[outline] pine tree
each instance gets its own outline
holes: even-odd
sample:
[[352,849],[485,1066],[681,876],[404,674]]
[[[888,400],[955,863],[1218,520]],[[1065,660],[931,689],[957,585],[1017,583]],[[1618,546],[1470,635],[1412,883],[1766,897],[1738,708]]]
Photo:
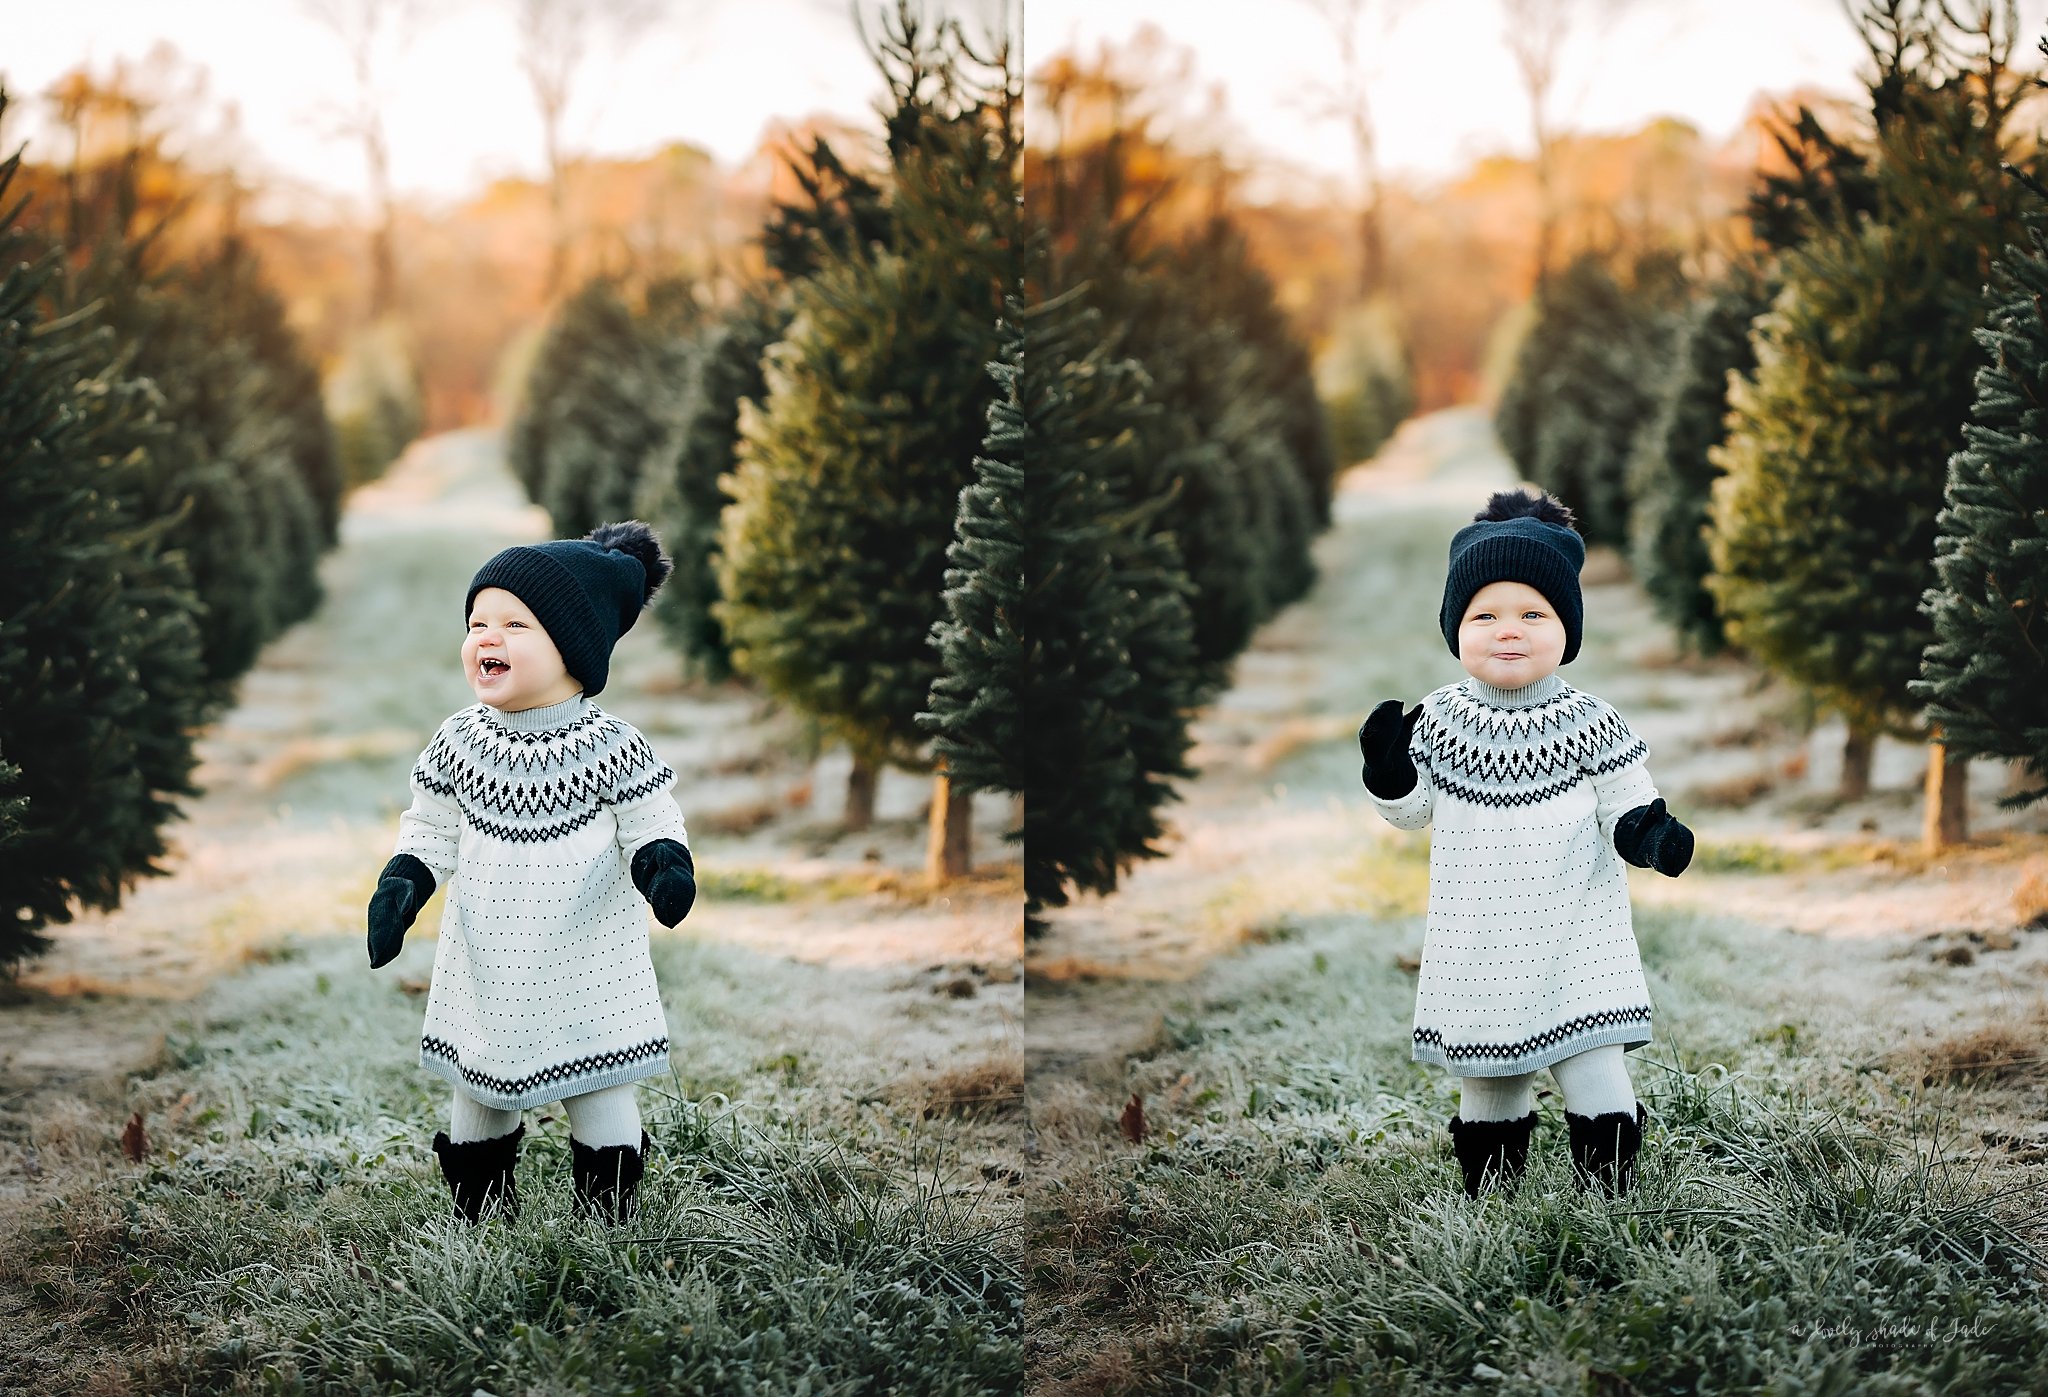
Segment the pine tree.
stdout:
[[767,389],[761,361],[768,348],[787,331],[790,314],[786,299],[755,293],[706,326],[691,358],[672,435],[666,447],[666,469],[657,471],[661,487],[645,517],[655,520],[675,562],[675,571],[655,600],[656,615],[671,640],[713,681],[731,674],[730,649],[715,608],[718,598],[719,518],[731,499],[721,482],[735,467],[741,401],[763,401]]
[[1636,439],[1628,469],[1631,551],[1635,572],[1659,613],[1698,654],[1713,655],[1727,644],[1721,620],[1705,580],[1712,566],[1704,534],[1717,469],[1708,454],[1725,436],[1729,373],[1749,374],[1756,363],[1749,335],[1751,322],[1768,308],[1776,283],[1754,267],[1738,266],[1686,312],[1654,414]]
[[601,523],[634,515],[644,469],[668,443],[680,374],[673,357],[677,340],[670,316],[635,310],[615,280],[596,276],[565,303],[542,343],[511,435],[511,464],[530,496],[547,511],[558,534],[578,537]]
[[1934,635],[1908,688],[1955,753],[2020,761],[2033,785],[2001,801],[2008,809],[2048,798],[2048,563],[2048,298],[2048,238],[2038,217],[2028,224],[2029,249],[2010,247],[1994,271],[1994,298],[1987,325],[1975,334],[1992,361],[1976,370],[1974,407],[1964,429],[1965,447],[1949,457],[1943,507],[1937,517],[1934,566],[1939,581],[1921,601]]
[[[940,616],[946,557],[961,491],[971,480],[984,431],[1002,290],[1015,281],[1019,93],[1007,50],[985,65],[989,80],[970,91],[968,77],[975,63],[954,21],[928,29],[904,0],[878,44],[877,58],[892,86],[888,241],[828,257],[793,292],[794,316],[786,336],[768,353],[765,401],[742,411],[739,465],[726,487],[734,502],[722,515],[717,616],[725,627],[735,666],[805,712],[855,753],[848,824],[864,821],[863,791],[881,762],[921,768],[923,739],[915,723],[939,669],[928,633]],[[935,851],[963,851],[968,803],[942,781]]]
[[1727,473],[1713,485],[1710,587],[1732,640],[1846,715],[1853,730],[1868,733],[1904,725],[1912,709],[1908,689],[1932,634],[1918,604],[1934,578],[1931,559],[1945,463],[1969,404],[1969,376],[1958,370],[1974,324],[1975,247],[1930,225],[1876,226],[1822,238],[1786,256],[1786,287],[1755,327],[1756,370],[1731,388],[1727,439],[1709,455]]
[[[1751,632],[1773,633],[1763,657],[1845,715],[1849,725],[1842,795],[1853,798],[1867,786],[1871,746],[1878,730],[1917,731],[1911,683],[1932,635],[1919,603],[1936,578],[1931,558],[1948,458],[1960,444],[1980,354],[1971,337],[1984,314],[1980,296],[1995,251],[2019,235],[2016,187],[1998,173],[2021,83],[2003,56],[2010,39],[1996,10],[1979,11],[1980,31],[1959,37],[1949,10],[1924,0],[1883,0],[1858,16],[1878,71],[1871,90],[1874,125],[1868,217],[1819,234],[1791,261],[1806,280],[1794,305],[1790,285],[1778,302],[1784,366],[1769,385],[1761,341],[1754,385],[1781,422],[1746,421],[1744,442],[1731,422],[1725,458],[1787,488],[1784,499],[1760,493],[1758,483],[1730,484],[1730,505],[1714,509],[1716,567],[1726,551],[1737,573],[1713,586],[1725,613],[1735,600]],[[1812,508],[1813,545],[1795,561],[1810,591],[1785,598],[1811,622],[1872,629],[1867,646],[1837,637],[1799,640],[1794,625],[1761,616],[1780,583],[1758,588],[1760,563],[1785,549],[1793,509]],[[1945,750],[1939,725],[1925,732],[1931,744],[1926,829],[1930,846],[1962,837],[1965,764]],[[1804,457],[1814,481],[1784,480]],[[1821,274],[1845,278],[1831,287],[1812,284]],[[1744,642],[1731,614],[1730,637]]]
[[42,247],[15,225],[21,206],[7,193],[21,163],[18,154],[0,162],[0,429],[0,675],[0,750],[7,758],[0,809],[0,969],[47,949],[43,928],[72,919],[75,905],[110,911],[137,877],[161,874],[162,826],[178,813],[173,797],[192,795],[193,734],[209,715],[213,694],[202,669],[197,597],[181,556],[165,546],[172,522],[141,509],[151,453],[174,444],[170,430],[151,421],[152,385],[123,375],[113,336],[81,311],[64,283],[62,250]]
[[1652,409],[1663,366],[1668,362],[1676,312],[1682,305],[1684,285],[1673,260],[1661,254],[1640,258],[1625,285],[1595,253],[1585,253],[1539,287],[1537,321],[1522,347],[1514,374],[1497,409],[1496,426],[1505,449],[1528,479],[1569,502],[1588,541],[1626,547],[1628,538],[1627,464],[1635,436]]

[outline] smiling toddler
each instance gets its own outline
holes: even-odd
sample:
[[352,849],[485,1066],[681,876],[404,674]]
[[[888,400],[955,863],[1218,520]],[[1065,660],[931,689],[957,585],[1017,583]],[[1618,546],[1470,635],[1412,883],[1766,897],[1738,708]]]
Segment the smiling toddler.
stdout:
[[506,548],[486,562],[469,584],[460,660],[478,702],[446,719],[411,771],[412,800],[367,912],[371,968],[391,962],[424,902],[448,882],[419,1052],[420,1064],[453,1085],[449,1127],[433,1142],[458,1215],[475,1222],[489,1203],[516,1214],[514,1175],[526,1107],[560,1100],[570,1120],[573,1187],[580,1205],[615,1220],[630,1214],[650,1141],[641,1126],[633,1082],[668,1070],[669,1044],[642,897],[665,927],[677,925],[695,900],[694,868],[670,770],[633,726],[590,701],[606,684],[611,651],[672,569],[644,522],[602,525],[585,538]]
[[1650,1041],[1652,1008],[1633,932],[1625,862],[1676,877],[1690,861],[1694,836],[1666,811],[1646,768],[1647,747],[1608,703],[1565,682],[1554,672],[1578,654],[1583,613],[1578,575],[1586,552],[1570,511],[1548,494],[1502,491],[1452,539],[1439,627],[1468,677],[1430,692],[1411,712],[1397,699],[1378,704],[1359,731],[1367,793],[1389,822],[1406,830],[1433,824],[1428,911],[1412,1038],[1412,1058],[1444,1066],[1460,1080],[1460,1107],[1449,1125],[1468,1193],[1476,1197],[1489,1173],[1511,1186],[1523,1171],[1534,1126],[1533,1073],[1547,1066],[1563,1094],[1575,1178],[1618,1195],[1629,1187],[1647,1116],[1633,1092],[1623,1053]]

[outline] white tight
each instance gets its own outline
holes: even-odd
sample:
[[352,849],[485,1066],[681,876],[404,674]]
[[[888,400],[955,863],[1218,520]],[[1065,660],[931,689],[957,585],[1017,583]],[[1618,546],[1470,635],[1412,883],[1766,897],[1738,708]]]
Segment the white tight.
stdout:
[[[1549,1069],[1565,1100],[1566,1108],[1576,1114],[1590,1117],[1614,1112],[1633,1113],[1636,1100],[1620,1043],[1594,1048],[1552,1064]],[[1459,1116],[1466,1121],[1520,1119],[1534,1109],[1534,1072],[1512,1076],[1460,1076]]]
[[[640,1146],[642,1129],[633,1082],[562,1099],[570,1121],[572,1138],[594,1148],[616,1145]],[[451,1142],[459,1143],[498,1138],[511,1132],[520,1124],[521,1112],[487,1107],[458,1088],[453,1092],[448,1135]]]

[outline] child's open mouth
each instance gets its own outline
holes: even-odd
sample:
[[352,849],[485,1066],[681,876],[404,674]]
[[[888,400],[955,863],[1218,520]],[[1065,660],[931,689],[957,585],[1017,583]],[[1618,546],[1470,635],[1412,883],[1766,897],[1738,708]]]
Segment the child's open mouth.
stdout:
[[478,669],[478,683],[488,686],[496,684],[509,674],[509,665],[502,660],[487,658],[480,661]]

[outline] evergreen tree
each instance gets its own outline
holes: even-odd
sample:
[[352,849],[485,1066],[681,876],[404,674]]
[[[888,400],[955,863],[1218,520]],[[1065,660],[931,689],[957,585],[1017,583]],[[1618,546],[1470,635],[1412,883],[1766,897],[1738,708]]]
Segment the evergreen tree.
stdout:
[[1656,253],[1638,261],[1627,284],[1616,277],[1599,254],[1584,253],[1537,289],[1537,321],[1522,346],[1514,372],[1497,409],[1496,428],[1505,449],[1526,478],[1569,502],[1588,541],[1626,547],[1628,538],[1627,464],[1635,436],[1651,412],[1662,367],[1668,360],[1676,314],[1683,303],[1684,281],[1671,257]]
[[1830,134],[1810,107],[1801,103],[1789,125],[1776,127],[1770,133],[1787,168],[1783,173],[1762,172],[1749,198],[1748,215],[1754,238],[1767,249],[1791,249],[1824,231],[1846,227],[1878,211],[1878,182],[1869,156]]
[[1718,471],[1708,454],[1724,437],[1730,373],[1749,374],[1756,362],[1749,335],[1751,322],[1768,308],[1776,283],[1753,266],[1738,266],[1686,312],[1654,414],[1635,441],[1628,472],[1632,564],[1658,612],[1697,653],[1712,655],[1726,646],[1722,623],[1705,581],[1711,567],[1705,536],[1713,481]]
[[671,640],[713,681],[731,674],[731,657],[724,629],[716,614],[720,516],[731,500],[721,480],[735,468],[741,401],[763,402],[767,386],[761,362],[769,347],[787,331],[790,310],[785,298],[754,294],[706,326],[690,360],[675,424],[666,447],[666,468],[654,472],[659,487],[645,516],[657,522],[675,560],[675,571],[655,600],[656,616]]
[[531,497],[547,511],[558,534],[577,537],[606,521],[633,517],[645,464],[668,443],[679,377],[673,308],[636,313],[614,280],[599,276],[586,283],[564,306],[543,341],[511,433],[511,465]]
[[978,484],[964,494],[947,595],[949,619],[936,630],[947,663],[924,721],[965,781],[1025,795],[1026,930],[1036,931],[1041,910],[1066,903],[1068,886],[1101,893],[1114,890],[1122,867],[1158,853],[1159,807],[1173,795],[1171,781],[1186,776],[1187,722],[1204,676],[1195,659],[1186,575],[1171,538],[1154,531],[1166,497],[1134,509],[1118,501],[1131,491],[1135,449],[1155,408],[1144,401],[1142,372],[1133,360],[1112,361],[1100,339],[1100,316],[1084,306],[1079,289],[1019,312],[1009,331]]
[[[1931,559],[1948,458],[1960,443],[1980,354],[1972,338],[1984,312],[1980,296],[1994,252],[2018,235],[2014,184],[1998,175],[2020,82],[2007,63],[1998,13],[1985,8],[1973,46],[1943,6],[1924,0],[1881,0],[1858,18],[1875,63],[1869,217],[1819,234],[1798,254],[1774,315],[1758,321],[1759,363],[1751,384],[1761,412],[1734,419],[1718,460],[1752,477],[1716,485],[1714,557],[1732,574],[1711,584],[1738,643],[1749,633],[1765,643],[1758,655],[1845,715],[1849,725],[1842,794],[1853,798],[1867,787],[1871,742],[1880,730],[1912,731],[1921,653],[1934,637],[1919,604],[1937,580]],[[1935,845],[1961,836],[1963,763],[1940,749],[1941,733],[1931,730],[1928,837]],[[1810,584],[1804,592],[1762,578],[1767,559],[1792,551],[1793,573]],[[1854,627],[1868,636],[1799,637],[1800,620],[1814,626]],[[1777,600],[1801,619],[1774,620],[1762,614]],[[1765,363],[1766,325],[1777,345],[1775,369]]]
[[882,186],[859,172],[849,171],[826,139],[814,136],[807,150],[793,155],[785,163],[801,189],[802,200],[774,205],[760,238],[767,266],[786,281],[796,281],[816,271],[825,261],[849,257],[888,240],[890,229],[889,210]]
[[79,274],[52,287],[75,312],[92,306],[121,349],[124,371],[153,383],[162,434],[143,458],[129,501],[138,520],[166,520],[165,548],[183,554],[201,603],[201,643],[213,709],[225,709],[263,644],[317,605],[324,519],[314,491],[332,489],[332,450],[300,410],[317,410],[319,399],[290,397],[296,382],[257,360],[261,344],[290,333],[265,315],[280,309],[254,292],[254,268],[234,248],[184,264],[157,265],[153,242],[163,227],[135,235],[124,213],[94,238]]
[[1921,601],[1934,635],[1924,653],[1920,674],[1906,685],[1956,753],[2021,761],[2033,785],[2001,802],[2009,809],[2048,798],[2048,541],[2048,299],[2048,238],[2036,219],[2027,228],[2030,248],[2009,247],[1994,272],[1994,299],[1987,325],[1975,335],[1992,360],[1975,373],[1975,405],[1964,429],[1965,447],[1948,458],[1944,504],[1937,517],[1934,568],[1939,581]]
[[739,466],[726,485],[734,500],[722,518],[718,606],[737,666],[816,719],[868,763],[914,763],[921,738],[914,723],[938,670],[926,638],[937,617],[953,515],[979,444],[987,353],[962,344],[963,334],[987,309],[987,293],[938,260],[887,254],[826,267],[795,289],[796,316],[786,337],[767,353],[765,401],[741,407]]
[[[1197,649],[1212,689],[1226,682],[1229,663],[1246,646],[1258,625],[1304,591],[1314,578],[1308,547],[1316,528],[1315,481],[1329,478],[1327,437],[1320,437],[1323,466],[1305,466],[1290,450],[1289,407],[1276,388],[1279,376],[1264,360],[1264,351],[1220,305],[1239,273],[1256,273],[1240,260],[1241,241],[1205,238],[1147,253],[1128,266],[1105,254],[1073,263],[1060,274],[1078,279],[1087,271],[1092,300],[1103,311],[1107,349],[1142,364],[1159,412],[1141,428],[1143,468],[1132,475],[1124,505],[1134,508],[1153,500],[1167,501],[1158,526],[1177,540],[1194,590],[1191,600]],[[1292,362],[1313,412],[1313,383],[1304,358]]]
[[202,668],[197,599],[182,556],[165,545],[178,519],[143,509],[153,453],[176,445],[171,431],[151,420],[152,385],[123,375],[110,331],[95,327],[64,284],[62,250],[42,247],[15,225],[20,209],[7,192],[19,169],[19,154],[0,162],[0,426],[0,672],[0,751],[7,757],[0,811],[0,968],[10,968],[49,945],[42,928],[71,920],[76,905],[110,911],[137,877],[161,874],[162,826],[178,813],[173,797],[192,795],[192,735],[210,716],[214,693]]
[[1910,712],[1909,684],[1932,635],[1918,602],[1935,579],[1931,562],[1944,463],[1969,405],[1970,376],[1957,370],[1974,325],[1975,247],[1931,225],[1872,226],[1824,237],[1786,256],[1786,286],[1754,329],[1757,369],[1731,387],[1727,439],[1709,455],[1727,474],[1713,485],[1710,587],[1732,640],[1848,716],[1852,730],[1868,733],[1903,724]]
[[[726,486],[734,501],[722,516],[717,615],[726,629],[735,665],[811,716],[856,754],[855,784],[882,762],[921,767],[923,738],[916,724],[939,668],[927,637],[940,616],[947,550],[962,489],[970,483],[984,432],[1001,292],[1015,277],[1017,92],[1006,52],[981,90],[968,91],[970,59],[955,23],[924,29],[907,3],[900,5],[877,55],[894,93],[888,242],[827,259],[793,291],[794,316],[786,336],[767,354],[765,400],[741,409],[739,466]],[[949,849],[964,826],[967,804],[950,799],[944,808]],[[860,823],[859,801],[849,800],[850,823]]]
[[420,432],[424,424],[423,384],[405,326],[395,315],[387,315],[352,335],[342,347],[339,361],[323,389],[343,479],[349,488],[380,478]]
[[1333,455],[1340,468],[1370,459],[1415,409],[1412,374],[1398,328],[1395,306],[1384,295],[1341,314],[1330,345],[1315,369]]

